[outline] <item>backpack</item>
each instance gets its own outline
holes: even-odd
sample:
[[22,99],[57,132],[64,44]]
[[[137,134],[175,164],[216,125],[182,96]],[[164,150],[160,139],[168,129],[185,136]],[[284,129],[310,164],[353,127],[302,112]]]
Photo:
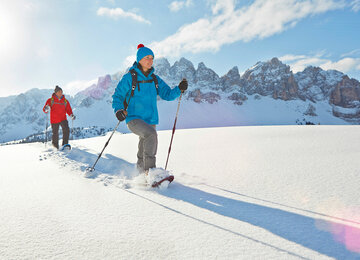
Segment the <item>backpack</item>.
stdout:
[[130,101],[131,97],[133,97],[136,86],[138,87],[138,91],[140,91],[140,83],[150,83],[154,81],[156,89],[158,95],[158,80],[155,74],[151,74],[152,79],[150,80],[146,80],[138,81],[137,78],[137,73],[134,68],[129,71],[131,73],[132,81],[132,88],[130,97],[128,102],[126,102],[126,98],[123,103],[124,105],[124,109],[126,110]]
[[54,103],[57,104],[61,104],[60,105],[64,104],[65,106],[66,109],[67,103],[68,102],[65,97],[64,98],[64,103],[59,103],[57,102],[55,103],[54,98],[55,97],[51,97],[51,100],[50,107],[52,107]]

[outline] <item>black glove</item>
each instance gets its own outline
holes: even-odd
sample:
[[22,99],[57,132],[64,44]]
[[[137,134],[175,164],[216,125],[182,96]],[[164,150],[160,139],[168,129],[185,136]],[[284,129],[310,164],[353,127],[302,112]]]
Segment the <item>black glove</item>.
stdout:
[[119,109],[116,113],[116,116],[119,121],[122,121],[126,119],[126,116],[127,114],[125,110],[121,109],[120,111]]
[[187,90],[188,86],[188,83],[186,79],[185,78],[183,79],[182,80],[179,84],[179,86],[178,86],[182,93],[183,92],[186,90]]
[[71,120],[74,120],[76,119],[76,116],[73,114],[72,113],[70,117],[73,119]]

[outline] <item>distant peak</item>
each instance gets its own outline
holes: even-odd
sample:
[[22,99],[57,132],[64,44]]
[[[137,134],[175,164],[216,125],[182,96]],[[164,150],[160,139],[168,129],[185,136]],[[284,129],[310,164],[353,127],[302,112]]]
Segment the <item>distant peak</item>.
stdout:
[[192,62],[183,57],[179,60],[180,65],[181,64],[187,64],[193,66]]
[[194,68],[194,67],[193,63],[185,58],[182,57],[180,60],[175,62],[173,66],[175,67],[179,66],[183,67],[183,66],[192,68],[193,70]]
[[202,62],[201,61],[198,65],[198,69],[200,69],[207,68],[205,64]]
[[161,58],[157,58],[154,60],[154,64],[155,66],[160,65],[166,65],[170,67],[170,64],[168,60],[164,57],[159,57]]
[[236,66],[233,67],[233,68],[228,71],[228,73],[239,73],[238,67]]
[[239,71],[237,66],[235,66],[227,72],[223,77],[235,76],[238,77],[238,76],[240,77]]
[[282,64],[280,60],[276,57],[275,57],[271,59],[270,62],[271,64],[278,65]]

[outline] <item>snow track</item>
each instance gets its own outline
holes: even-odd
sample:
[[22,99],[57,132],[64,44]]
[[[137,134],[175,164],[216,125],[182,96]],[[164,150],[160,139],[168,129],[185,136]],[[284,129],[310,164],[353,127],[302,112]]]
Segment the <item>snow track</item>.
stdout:
[[[279,127],[239,127],[181,130],[176,133],[169,165],[176,179],[167,190],[153,189],[132,185],[137,174],[135,168],[137,139],[133,134],[115,135],[96,168],[98,174],[92,179],[84,178],[85,167],[93,164],[107,137],[103,137],[74,141],[70,152],[60,152],[47,148],[42,144],[13,145],[0,147],[0,157],[4,158],[0,173],[0,259],[129,259],[332,259],[360,259],[360,221],[359,180],[360,130],[359,126],[283,126]],[[159,131],[158,167],[164,164],[171,131]]]

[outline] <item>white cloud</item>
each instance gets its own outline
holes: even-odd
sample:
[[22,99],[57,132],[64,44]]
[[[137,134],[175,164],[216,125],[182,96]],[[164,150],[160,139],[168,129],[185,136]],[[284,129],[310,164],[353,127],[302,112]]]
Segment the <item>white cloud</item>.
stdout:
[[344,58],[342,59],[334,62],[332,61],[328,61],[320,66],[322,69],[327,70],[331,69],[338,70],[345,73],[358,68],[360,65],[360,58]]
[[300,20],[309,16],[345,7],[344,1],[326,0],[275,0],[271,1],[263,0],[256,0],[251,5],[241,7],[236,9],[235,4],[236,0],[217,0],[211,2],[212,16],[200,19],[193,23],[182,26],[176,33],[159,42],[154,42],[150,47],[154,49],[158,56],[165,56],[176,57],[188,52],[195,53],[212,51],[216,53],[223,45],[241,41],[248,42],[255,39],[262,39],[282,32],[287,29],[295,26]]
[[177,12],[183,8],[187,7],[191,7],[189,6],[193,5],[193,1],[191,0],[188,0],[184,1],[174,1],[168,6],[170,10],[170,11],[175,12]]
[[354,12],[356,12],[360,11],[360,0],[353,0],[350,4],[351,7]]
[[68,83],[62,87],[63,90],[66,95],[70,95],[72,96],[74,95],[80,91],[84,90],[92,85],[97,83],[98,81],[98,79],[94,79],[89,81],[81,80],[73,81]]
[[139,22],[146,23],[146,24],[150,24],[152,23],[141,16],[136,14],[132,12],[127,12],[120,8],[110,8],[102,7],[97,10],[97,15],[100,16],[106,16],[116,20],[117,19],[120,17],[126,18],[130,18]]
[[347,53],[341,55],[341,57],[352,56],[360,56],[360,49],[355,49]]
[[288,54],[288,55],[283,56],[280,58],[279,59],[284,62],[292,61],[306,58],[306,56],[304,55],[292,55]]
[[124,60],[123,64],[125,68],[130,67],[131,67],[136,59],[136,55],[133,55],[126,57],[125,62]]
[[322,53],[314,56],[298,55],[293,55],[289,54],[279,58],[282,61],[288,64],[291,68],[294,73],[304,70],[307,66],[315,66],[320,67],[325,70],[337,70],[342,72],[347,73],[354,70],[360,70],[360,58],[356,58],[350,57],[342,58],[336,61],[333,61],[329,59],[323,58],[324,54]]

